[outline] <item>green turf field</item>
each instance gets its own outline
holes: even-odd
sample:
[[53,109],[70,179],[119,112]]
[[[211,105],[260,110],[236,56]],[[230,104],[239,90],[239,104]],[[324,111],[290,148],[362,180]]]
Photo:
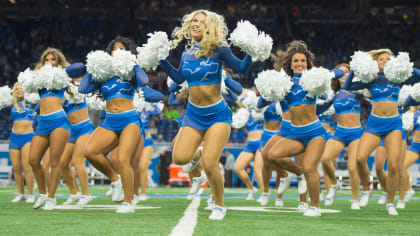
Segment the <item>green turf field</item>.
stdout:
[[[198,213],[198,222],[193,235],[341,235],[420,235],[420,194],[416,194],[413,200],[406,205],[406,209],[399,210],[399,216],[393,217],[388,216],[384,205],[378,205],[376,201],[381,192],[375,192],[367,207],[357,211],[350,211],[350,192],[345,190],[338,191],[337,198],[332,207],[320,207],[324,209],[333,209],[341,211],[340,213],[325,213],[319,218],[308,218],[290,208],[297,207],[296,190],[292,189],[287,192],[284,198],[285,208],[274,207],[274,191],[267,207],[261,208],[257,202],[245,200],[246,189],[226,189],[225,193],[226,197],[225,201],[226,207],[255,207],[247,211],[229,210],[224,221],[211,221],[207,219],[210,213],[202,209],[206,206],[207,197],[202,197]],[[32,209],[32,205],[24,202],[16,203],[9,202],[14,198],[17,190],[13,187],[0,187],[0,235],[169,235],[191,202],[185,199],[187,188],[157,188],[149,189],[149,200],[140,203],[141,209],[137,209],[135,214],[116,214],[112,205],[119,206],[104,195],[108,188],[102,187],[90,187],[90,193],[98,196],[90,204],[90,209],[73,209],[46,211],[40,209],[36,210]],[[66,187],[60,187],[58,192],[57,205],[65,201],[68,191]],[[207,195],[208,189],[202,194]],[[93,207],[102,209],[91,209]],[[264,209],[266,211],[255,211]]]

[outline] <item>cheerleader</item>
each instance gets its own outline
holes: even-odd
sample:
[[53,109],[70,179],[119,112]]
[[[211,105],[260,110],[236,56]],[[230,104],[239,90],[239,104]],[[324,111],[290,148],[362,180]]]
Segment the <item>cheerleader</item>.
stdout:
[[[360,141],[357,153],[357,167],[359,176],[363,186],[363,190],[360,202],[360,206],[367,205],[369,194],[369,186],[368,179],[370,170],[367,165],[367,159],[372,152],[379,144],[382,136],[384,136],[384,144],[388,157],[388,177],[386,178],[387,198],[387,203],[386,208],[389,215],[399,215],[393,203],[396,189],[398,184],[399,166],[401,152],[402,128],[401,119],[398,112],[398,97],[401,84],[407,84],[416,82],[419,79],[414,76],[407,78],[411,75],[405,76],[396,76],[386,78],[384,73],[387,64],[393,54],[389,49],[380,49],[374,50],[368,52],[369,56],[359,62],[363,65],[371,65],[375,69],[368,75],[363,75],[359,77],[361,81],[353,82],[354,72],[351,72],[343,85],[343,89],[348,90],[356,90],[368,88],[371,94],[372,100],[372,110],[370,114],[363,134]],[[414,68],[414,75],[418,76],[420,74],[418,70]],[[351,61],[357,61],[358,58],[356,54]],[[364,54],[357,54],[363,56]]]
[[206,10],[197,10],[183,17],[182,27],[176,28],[173,34],[175,38],[173,42],[173,47],[177,46],[184,38],[188,40],[188,45],[182,56],[179,68],[174,68],[167,59],[160,62],[162,67],[177,84],[182,84],[186,79],[189,89],[189,98],[186,112],[174,146],[172,157],[175,163],[183,165],[189,162],[204,138],[204,142],[201,160],[214,195],[215,205],[209,218],[213,220],[222,220],[226,213],[223,196],[224,192],[223,179],[218,166],[220,156],[229,138],[232,119],[232,113],[221,94],[222,62],[237,73],[245,73],[251,65],[251,57],[247,55],[242,61],[236,58],[226,44],[227,28],[222,16]]
[[[10,136],[9,147],[9,155],[12,163],[15,180],[18,191],[18,195],[11,202],[19,202],[26,199],[27,203],[35,203],[35,198],[33,193],[34,181],[32,169],[29,163],[29,153],[31,142],[33,135],[33,127],[35,112],[30,103],[26,100],[24,91],[19,83],[16,82],[12,90],[12,106],[10,114],[11,118],[13,121],[13,128]],[[1,88],[1,90],[6,89],[8,94],[2,94],[2,99],[10,100],[10,89],[5,86]],[[27,187],[28,195],[25,196],[24,191],[24,177]],[[23,175],[22,176],[22,170],[23,168]]]
[[[122,204],[116,212],[119,213],[135,213],[135,205],[133,204],[134,186],[134,178],[133,167],[139,163],[131,163],[137,147],[142,146],[144,133],[140,123],[138,114],[134,108],[133,101],[134,94],[138,86],[143,86],[149,82],[147,76],[141,68],[132,61],[132,56],[129,52],[136,54],[134,47],[134,43],[129,39],[119,36],[110,43],[105,52],[97,51],[88,55],[87,73],[82,80],[79,87],[79,93],[90,93],[99,90],[106,101],[106,116],[104,122],[100,124],[91,135],[84,149],[83,153],[87,158],[89,162],[108,177],[111,181],[111,185],[113,189],[112,200],[116,201],[120,199],[122,194],[121,187],[124,189],[124,200]],[[104,154],[109,152],[114,149],[118,144],[118,163],[120,170],[121,178],[112,167]],[[122,71],[107,71],[107,68],[114,68],[117,67]],[[134,76],[130,73],[134,71]]]
[[[70,205],[78,201],[76,205],[83,206],[90,202],[92,199],[88,191],[88,175],[85,164],[86,160],[85,156],[83,154],[83,150],[91,134],[95,128],[88,115],[88,108],[85,97],[77,91],[78,89],[79,79],[73,79],[66,91],[65,96],[65,102],[63,107],[69,119],[71,126],[71,135],[63,154],[60,165],[63,177],[70,190],[70,197],[62,204],[66,205]],[[81,195],[78,191],[77,183],[72,169],[72,165],[74,166],[78,177],[81,188]],[[80,67],[84,67],[82,63],[78,63]]]
[[[316,79],[312,76],[322,76],[327,78],[331,76],[329,72],[317,73],[319,72],[305,74],[304,71],[313,67],[314,55],[308,49],[305,43],[301,41],[294,41],[289,44],[286,52],[282,60],[282,68],[289,76],[293,76],[291,87],[285,98],[290,110],[291,118],[291,125],[290,130],[283,139],[279,139],[271,148],[268,154],[268,159],[274,162],[279,162],[281,167],[290,171],[304,173],[308,187],[311,202],[311,206],[304,214],[304,216],[322,216],[319,207],[320,185],[319,176],[317,168],[325,145],[326,133],[319,120],[316,113],[315,98],[316,93],[325,91],[324,83],[321,88],[311,88],[308,79]],[[302,171],[289,157],[302,153],[304,153]],[[320,91],[306,91],[302,88],[305,87],[309,90],[316,89]],[[325,81],[325,78],[316,78]],[[302,75],[309,76],[304,78]]]
[[338,185],[335,174],[334,158],[339,155],[342,150],[348,145],[348,158],[347,162],[352,193],[351,208],[353,210],[359,210],[358,193],[359,192],[360,180],[357,173],[356,162],[356,153],[361,136],[363,132],[360,122],[360,97],[353,92],[342,89],[342,86],[346,78],[350,71],[350,66],[346,64],[339,64],[336,68],[344,71],[345,75],[339,79],[331,81],[331,86],[335,93],[336,93],[333,99],[328,103],[318,106],[317,109],[320,112],[327,110],[331,104],[333,104],[333,108],[337,116],[337,127],[334,133],[327,142],[321,160],[322,165],[324,169],[324,178],[331,184],[325,202],[325,206],[331,206],[335,195],[339,185]]

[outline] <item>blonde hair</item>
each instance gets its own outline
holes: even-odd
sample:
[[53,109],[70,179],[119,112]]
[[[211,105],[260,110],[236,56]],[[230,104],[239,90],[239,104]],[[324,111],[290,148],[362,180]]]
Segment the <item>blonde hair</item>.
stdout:
[[[21,85],[18,83],[19,82],[15,83],[12,90],[13,100],[13,105],[17,110],[20,114],[22,111],[22,110],[20,106],[19,105],[19,99],[16,94],[17,85]],[[24,97],[22,103],[23,107],[27,106],[26,105],[26,100]]]
[[380,56],[380,55],[385,53],[391,55],[389,56],[393,56],[393,54],[391,50],[386,48],[387,49],[381,49],[371,50],[367,52],[372,58],[373,60],[377,61],[379,56]]
[[[175,49],[184,38],[188,40],[188,43],[185,50],[191,50],[193,45],[199,46],[202,49],[194,50],[194,54],[196,58],[205,57],[211,57],[213,54],[213,50],[223,44],[227,45],[226,38],[228,34],[228,29],[223,16],[213,12],[206,10],[196,10],[191,13],[184,16],[182,22],[182,26],[174,29],[172,35],[173,39],[171,47]],[[204,14],[206,17],[205,21],[206,27],[202,34],[202,38],[200,42],[198,42],[191,37],[190,32],[190,26],[193,19],[195,15],[200,13]]]
[[68,66],[71,65],[67,61],[64,55],[59,49],[53,48],[48,47],[42,54],[40,58],[40,61],[36,64],[35,69],[36,70],[40,69],[41,67],[45,65],[46,57],[50,54],[52,54],[55,58],[57,61],[58,66],[63,67],[63,68]]

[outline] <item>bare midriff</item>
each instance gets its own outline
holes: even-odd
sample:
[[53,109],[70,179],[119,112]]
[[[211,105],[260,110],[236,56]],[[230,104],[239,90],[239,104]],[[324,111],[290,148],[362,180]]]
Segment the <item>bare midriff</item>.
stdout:
[[293,106],[289,107],[289,109],[291,116],[291,123],[296,126],[301,126],[309,124],[317,120],[318,120],[318,118],[316,114],[316,106],[313,104],[303,104],[301,105]]
[[356,127],[360,127],[360,114],[358,113],[347,113],[345,114],[339,115],[337,118],[337,124],[342,127],[349,127],[347,128]]
[[262,132],[262,130],[258,130],[260,131],[256,131],[248,132],[247,139],[247,140],[251,141],[254,140],[259,140],[261,136]]
[[45,97],[40,100],[40,114],[42,115],[46,115],[62,110],[62,99],[59,97]]
[[281,122],[279,121],[267,121],[265,122],[264,123],[264,128],[265,130],[274,131],[279,131],[281,124]]
[[33,130],[32,125],[33,127],[33,122],[28,120],[21,120],[13,122],[13,127],[12,129],[14,133],[21,134],[33,132]]
[[127,111],[134,109],[133,100],[129,98],[115,98],[106,102],[106,111],[112,113],[119,113]]
[[88,109],[86,108],[84,108],[73,112],[69,114],[68,113],[68,118],[71,124],[76,124],[88,119],[89,119],[88,113]]
[[222,98],[220,90],[220,83],[216,83],[218,84],[202,85],[189,87],[189,99],[192,104],[199,106],[208,106],[216,103],[220,101]]
[[372,108],[372,113],[377,116],[382,117],[391,117],[396,115],[399,114],[398,111],[398,104],[397,102],[387,101],[381,101],[373,103]]

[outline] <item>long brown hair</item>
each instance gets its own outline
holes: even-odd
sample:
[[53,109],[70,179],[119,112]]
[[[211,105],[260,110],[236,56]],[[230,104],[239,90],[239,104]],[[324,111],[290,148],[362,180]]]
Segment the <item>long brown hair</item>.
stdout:
[[294,40],[287,45],[287,49],[285,51],[281,50],[277,50],[276,54],[271,54],[271,57],[274,63],[274,69],[278,71],[282,69],[290,76],[293,76],[293,72],[291,68],[291,61],[293,56],[297,53],[301,53],[305,55],[307,60],[307,69],[311,69],[314,65],[313,61],[315,57],[313,53],[309,50],[305,42],[300,40]]
[[53,48],[48,47],[42,54],[38,63],[36,64],[35,69],[36,70],[40,69],[41,67],[45,65],[46,57],[50,54],[52,54],[55,58],[57,61],[58,66],[62,67],[62,68],[66,67],[70,65],[68,61],[66,59],[64,55],[59,49]]
[[[331,87],[335,93],[341,89],[340,81],[339,83],[338,79],[335,79],[331,80]],[[339,69],[341,67],[346,67],[350,72],[350,65],[345,63],[340,63],[342,64],[338,64],[335,68],[335,69]]]

